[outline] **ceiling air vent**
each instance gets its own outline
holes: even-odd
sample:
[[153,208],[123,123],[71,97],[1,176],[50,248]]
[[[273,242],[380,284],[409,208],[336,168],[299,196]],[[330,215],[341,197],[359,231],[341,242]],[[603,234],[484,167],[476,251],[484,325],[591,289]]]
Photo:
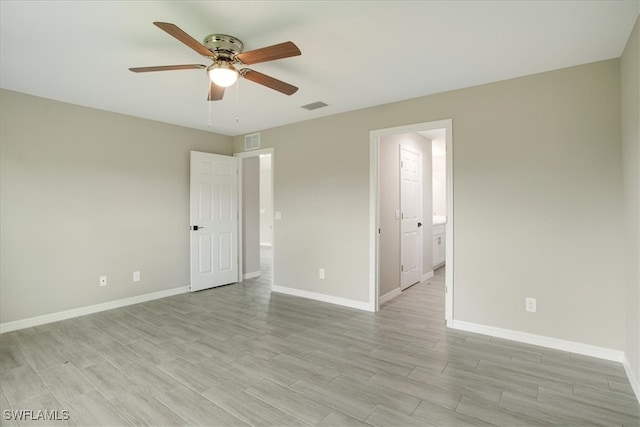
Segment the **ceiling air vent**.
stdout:
[[303,106],[300,108],[303,108],[309,110],[309,111],[325,107],[329,106],[326,103],[318,101],[319,102],[314,102]]
[[244,147],[245,151],[253,150],[261,148],[260,147],[260,133],[253,133],[255,134],[246,135],[244,141]]

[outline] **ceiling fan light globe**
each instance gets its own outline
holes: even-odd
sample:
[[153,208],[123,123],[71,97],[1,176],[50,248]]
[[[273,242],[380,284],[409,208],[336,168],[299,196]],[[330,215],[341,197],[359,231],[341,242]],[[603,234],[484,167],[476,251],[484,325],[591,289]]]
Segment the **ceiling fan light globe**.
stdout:
[[220,67],[213,67],[208,70],[209,77],[212,82],[218,86],[223,87],[228,87],[234,84],[238,79],[238,73],[235,69]]

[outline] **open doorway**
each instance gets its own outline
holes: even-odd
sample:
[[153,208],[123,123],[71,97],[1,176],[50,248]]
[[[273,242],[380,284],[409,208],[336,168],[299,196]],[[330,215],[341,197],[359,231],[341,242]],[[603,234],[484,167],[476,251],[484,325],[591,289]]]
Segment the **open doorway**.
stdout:
[[[445,317],[448,324],[453,318],[453,200],[452,123],[451,119],[370,131],[370,168],[371,172],[370,189],[371,198],[370,209],[370,294],[371,310],[377,311],[381,303],[389,300],[402,292],[403,285],[400,279],[403,267],[401,229],[399,225],[403,218],[403,208],[401,204],[401,179],[402,160],[395,153],[401,145],[412,145],[426,157],[422,162],[423,172],[426,176],[421,182],[423,186],[421,193],[423,200],[420,214],[421,225],[419,237],[422,253],[420,281],[430,278],[438,268],[446,264],[445,277]],[[444,175],[432,176],[432,170],[440,166],[433,163],[436,154],[445,162]],[[441,199],[433,199],[436,192],[444,193],[444,209]],[[432,186],[437,179],[445,185],[437,189]],[[436,140],[441,141],[435,145],[431,143]]]
[[270,287],[273,283],[273,245],[274,241],[273,234],[273,149],[264,149],[234,154],[239,158],[239,179],[240,206],[239,210],[241,218],[239,243],[241,279],[252,279]]
[[272,185],[272,154],[261,154],[259,157],[260,168],[259,189],[260,242],[260,264],[261,280],[271,285],[272,281],[273,224],[274,220]]
[[431,164],[430,141],[425,137],[415,132],[384,136],[380,138],[379,183],[379,217],[378,238],[380,255],[378,261],[380,276],[378,291],[379,303],[383,304],[399,295],[402,291],[434,274],[429,265],[432,259],[431,250],[431,241],[428,237],[431,232],[431,226],[424,216],[431,211]]

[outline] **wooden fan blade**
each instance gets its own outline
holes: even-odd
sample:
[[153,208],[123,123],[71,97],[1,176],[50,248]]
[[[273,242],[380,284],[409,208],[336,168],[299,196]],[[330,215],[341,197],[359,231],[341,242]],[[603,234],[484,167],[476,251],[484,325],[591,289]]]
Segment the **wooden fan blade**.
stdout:
[[250,69],[243,69],[241,73],[242,76],[247,79],[275,90],[287,95],[291,95],[295,93],[298,89],[298,88],[289,84],[264,74]]
[[249,65],[264,62],[301,55],[301,51],[293,42],[289,41],[278,44],[250,51],[238,54],[236,58],[246,65]]
[[175,65],[159,66],[137,67],[129,68],[130,71],[138,73],[143,72],[167,71],[174,70],[200,69],[206,68],[206,66],[201,64],[187,64],[183,65]]
[[169,34],[183,43],[198,53],[204,56],[208,57],[212,57],[215,55],[203,45],[185,32],[175,25],[170,23],[160,22],[154,22],[153,24]]
[[210,101],[215,101],[220,100],[224,97],[225,88],[223,87],[218,86],[211,82],[210,83],[209,88],[209,92],[207,100]]

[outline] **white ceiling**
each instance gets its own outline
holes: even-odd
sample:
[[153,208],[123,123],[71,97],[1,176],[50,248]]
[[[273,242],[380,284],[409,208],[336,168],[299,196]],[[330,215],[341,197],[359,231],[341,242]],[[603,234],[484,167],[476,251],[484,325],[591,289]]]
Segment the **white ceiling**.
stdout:
[[[2,88],[76,104],[229,135],[237,135],[304,120],[426,95],[620,56],[640,9],[640,0],[578,1],[167,1],[4,1],[0,1],[0,84]],[[208,103],[206,70],[175,71],[140,74],[130,73],[128,67],[210,62],[153,25],[153,21],[172,22],[199,41],[211,33],[227,33],[242,39],[246,51],[290,40],[299,46],[303,55],[250,67],[297,86],[301,89],[290,97],[241,79],[238,92],[230,87],[223,101]],[[330,106],[310,112],[299,106],[321,100]],[[214,120],[209,128],[209,106]]]

